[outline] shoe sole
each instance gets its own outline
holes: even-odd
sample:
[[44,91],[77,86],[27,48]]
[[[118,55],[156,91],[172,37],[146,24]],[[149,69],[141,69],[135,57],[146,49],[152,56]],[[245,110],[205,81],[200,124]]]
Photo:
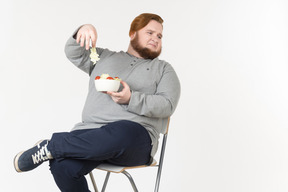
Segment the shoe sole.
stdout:
[[[14,167],[16,171],[20,173],[20,172],[24,172],[19,168],[18,163],[18,161],[20,157],[25,151],[22,151],[18,153],[14,158]],[[44,140],[41,140],[37,142],[33,147],[34,147],[42,142]]]
[[15,156],[14,161],[14,167],[17,172],[22,172],[22,169],[21,171],[18,165],[18,163],[19,157],[25,152],[23,151],[22,151],[20,152]]

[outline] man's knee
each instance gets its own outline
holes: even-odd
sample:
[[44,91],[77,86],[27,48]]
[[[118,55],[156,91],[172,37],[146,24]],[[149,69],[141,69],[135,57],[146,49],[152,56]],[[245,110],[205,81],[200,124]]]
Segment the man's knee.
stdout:
[[87,192],[89,191],[88,187],[87,182],[83,174],[80,173],[81,168],[80,163],[75,160],[66,159],[61,161],[53,160],[50,161],[50,169],[54,178],[55,181],[60,190],[64,192]]
[[76,179],[84,175],[79,174],[81,170],[81,165],[75,160],[66,159],[64,160],[59,160],[61,161],[55,160],[51,160],[50,163],[50,170],[53,175],[59,175],[72,178],[76,178]]

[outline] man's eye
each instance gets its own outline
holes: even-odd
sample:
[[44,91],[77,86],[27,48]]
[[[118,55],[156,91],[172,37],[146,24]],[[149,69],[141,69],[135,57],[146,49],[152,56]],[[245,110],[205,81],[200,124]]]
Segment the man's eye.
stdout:
[[148,34],[152,35],[152,32],[147,32]]
[[162,36],[158,36],[159,39],[162,39]]

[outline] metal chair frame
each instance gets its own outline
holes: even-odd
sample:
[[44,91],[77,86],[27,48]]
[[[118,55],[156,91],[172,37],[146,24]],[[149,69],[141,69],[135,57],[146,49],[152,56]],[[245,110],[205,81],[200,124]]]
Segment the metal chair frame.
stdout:
[[[132,177],[126,170],[128,169],[132,169],[148,167],[156,167],[158,168],[155,185],[154,192],[158,192],[159,190],[160,182],[162,171],[163,164],[165,151],[168,134],[169,120],[168,118],[168,122],[166,131],[163,135],[162,144],[158,165],[155,159],[152,164],[148,166],[146,165],[131,167],[122,167],[109,164],[102,164],[95,169],[98,169],[103,170],[107,172],[106,175],[102,188],[101,192],[105,192],[106,187],[110,176],[111,172],[116,173],[121,173],[125,175],[129,180],[134,192],[138,192],[138,190],[134,181]],[[89,173],[91,181],[93,185],[95,192],[98,192],[98,190],[92,171]]]

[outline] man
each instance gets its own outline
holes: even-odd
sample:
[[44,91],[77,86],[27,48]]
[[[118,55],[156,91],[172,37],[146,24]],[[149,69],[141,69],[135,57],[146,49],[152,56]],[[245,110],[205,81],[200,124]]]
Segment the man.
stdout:
[[[91,62],[89,46],[96,47],[97,36],[96,28],[89,24],[81,26],[68,40],[65,47],[65,53],[69,60],[79,68],[90,75],[89,90],[82,116],[82,122],[75,125],[71,132],[53,133],[51,140],[43,140],[27,151],[18,153],[14,160],[15,169],[19,172],[29,171],[37,167],[45,161],[49,161],[52,174],[57,185],[61,191],[78,192],[85,192],[89,191],[87,183],[84,176],[103,162],[126,166],[133,166],[151,163],[151,159],[155,154],[157,150],[159,134],[164,131],[168,119],[176,108],[180,94],[180,84],[175,72],[170,64],[158,59],[162,48],[163,19],[158,15],[145,13],[138,16],[132,22],[129,34],[131,40],[127,52],[116,52],[100,48],[96,48],[100,60],[95,63]],[[116,92],[96,92],[94,81],[96,76],[109,73],[111,77],[119,76],[122,80],[120,90]]]

